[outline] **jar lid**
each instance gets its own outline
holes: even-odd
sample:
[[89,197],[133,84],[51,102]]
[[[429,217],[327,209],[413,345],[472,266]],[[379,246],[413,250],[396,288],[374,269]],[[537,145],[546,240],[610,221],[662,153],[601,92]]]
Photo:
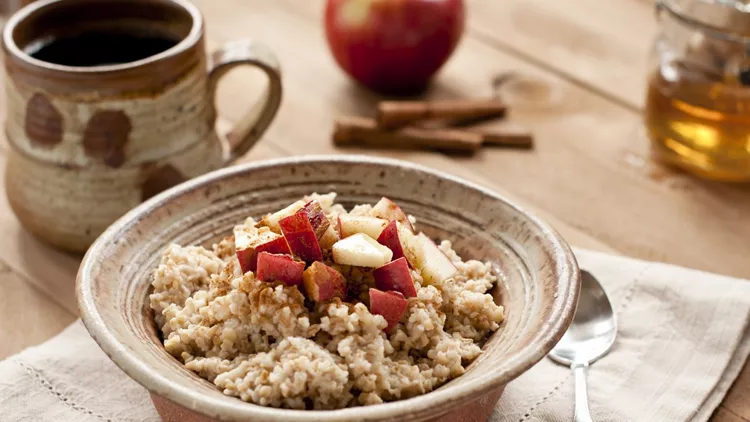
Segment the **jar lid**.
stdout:
[[722,38],[746,42],[750,41],[750,0],[657,0],[657,13],[664,9],[677,19],[690,25],[703,27],[714,35]]

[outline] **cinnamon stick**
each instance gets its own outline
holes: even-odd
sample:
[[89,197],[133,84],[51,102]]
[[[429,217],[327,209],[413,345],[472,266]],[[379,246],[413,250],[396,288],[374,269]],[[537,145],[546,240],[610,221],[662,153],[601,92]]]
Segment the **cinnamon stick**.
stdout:
[[[460,131],[470,132],[482,135],[482,142],[483,146],[503,147],[523,149],[529,149],[533,147],[533,135],[526,129],[516,124],[504,124],[482,124],[471,126],[461,127]],[[431,130],[443,130],[451,128],[445,121],[426,121],[419,124],[418,127]],[[453,130],[458,130],[454,126]]]
[[472,99],[470,100],[421,101],[383,101],[378,104],[376,120],[379,127],[389,129],[398,128],[421,121],[438,119],[443,120],[448,120],[450,125],[462,125],[487,119],[504,117],[507,109],[507,105],[496,99]]
[[483,139],[482,134],[448,129],[428,129],[416,127],[410,127],[392,131],[386,130],[378,126],[375,120],[366,118],[348,117],[335,121],[333,136],[333,142],[337,145],[364,146],[382,148],[417,149],[435,149],[448,152],[467,153],[472,153],[481,148]]
[[525,149],[529,149],[533,147],[533,135],[528,132],[512,132],[499,130],[481,129],[469,129],[470,132],[480,134],[482,137],[482,142],[484,146],[490,146],[514,148]]

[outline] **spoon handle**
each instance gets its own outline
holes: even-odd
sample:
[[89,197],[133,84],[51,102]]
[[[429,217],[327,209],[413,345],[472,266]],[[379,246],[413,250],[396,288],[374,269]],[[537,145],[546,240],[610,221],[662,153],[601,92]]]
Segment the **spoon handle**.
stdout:
[[574,364],[571,367],[574,373],[575,381],[575,401],[574,422],[592,422],[589,410],[587,388],[587,376],[588,364]]

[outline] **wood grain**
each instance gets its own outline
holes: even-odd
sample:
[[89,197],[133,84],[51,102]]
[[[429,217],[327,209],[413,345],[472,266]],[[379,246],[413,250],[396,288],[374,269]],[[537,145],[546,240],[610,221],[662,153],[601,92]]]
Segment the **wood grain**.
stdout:
[[721,406],[714,415],[712,419],[714,422],[723,421],[732,422],[736,420],[741,420],[746,421],[750,420],[750,361],[746,361],[743,370],[733,384],[727,395],[724,399]]
[[[469,36],[511,56],[545,70],[597,94],[633,109],[642,105],[645,94],[645,76],[649,52],[658,28],[654,15],[654,0],[613,0],[605,2],[594,0],[569,0],[562,2],[546,0],[466,0],[468,15],[468,30]],[[317,15],[323,9],[320,1],[281,0],[308,14]]]
[[[425,154],[388,153],[402,158],[421,160],[428,156],[450,171],[465,167],[510,190],[532,207],[552,212],[565,222],[629,255],[738,276],[750,276],[746,258],[750,251],[750,215],[742,211],[750,208],[750,188],[712,185],[649,163],[647,142],[640,133],[640,117],[616,104],[471,38],[467,38],[427,95],[430,99],[486,95],[490,78],[497,72],[512,69],[531,76],[561,93],[563,100],[559,103],[518,107],[511,117],[533,131],[537,146],[533,154],[522,151],[486,150],[469,160],[451,159]],[[375,102],[379,99],[349,82],[341,72],[337,72],[319,29],[319,16],[307,15],[303,1],[285,0],[281,11],[276,3],[255,0],[235,3],[239,13],[223,17],[221,26],[208,26],[212,40],[220,41],[261,32],[278,54],[284,66],[287,101],[269,135],[292,153],[318,153],[337,151],[330,146],[329,134],[336,116],[353,112],[373,116]],[[699,239],[710,244],[726,244],[726,249],[710,251],[699,248],[684,248],[687,239]],[[209,21],[219,19],[208,4],[200,2]],[[301,116],[315,116],[301,124]]]
[[59,305],[36,287],[11,270],[8,266],[0,261],[0,284],[4,291],[0,296],[0,321],[13,321],[13,324],[4,323],[0,324],[0,355],[0,360],[18,352],[25,348],[42,342],[55,335],[76,318],[74,314]]
[[658,26],[654,14],[654,0],[615,0],[604,2],[593,0],[570,0],[563,2],[544,0],[518,0],[496,1],[475,0],[469,2],[470,34],[503,51],[549,70],[572,82],[611,100],[631,108],[641,107],[645,96],[645,78],[650,49],[657,33]]

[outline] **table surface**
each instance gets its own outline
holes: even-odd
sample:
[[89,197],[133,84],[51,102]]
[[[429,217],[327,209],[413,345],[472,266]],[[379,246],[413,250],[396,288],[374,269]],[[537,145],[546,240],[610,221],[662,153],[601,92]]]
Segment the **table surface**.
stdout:
[[[657,31],[651,0],[501,0],[468,0],[469,21],[466,36],[426,96],[430,98],[481,97],[491,95],[490,81],[495,75],[513,71],[533,83],[515,84],[520,100],[548,89],[556,100],[548,104],[512,100],[511,120],[532,129],[536,143],[534,151],[487,149],[470,158],[457,158],[431,152],[366,152],[422,163],[486,185],[550,221],[572,245],[676,264],[750,279],[750,186],[720,184],[699,180],[651,162],[640,122],[649,47]],[[333,148],[329,138],[333,120],[343,114],[371,114],[378,97],[353,85],[335,64],[327,50],[321,24],[323,0],[195,0],[207,19],[209,49],[236,38],[251,37],[270,45],[282,62],[285,96],[280,113],[266,136],[243,161],[298,154],[360,152]],[[80,258],[53,250],[26,233],[14,217],[3,193],[0,197],[0,285],[4,286],[0,301],[0,359],[51,337],[78,317],[73,287]],[[262,78],[250,69],[234,71],[220,87],[219,108],[224,125],[240,117],[262,85]],[[750,369],[747,365],[712,420],[750,422]],[[0,144],[0,166],[5,166],[6,143]]]

